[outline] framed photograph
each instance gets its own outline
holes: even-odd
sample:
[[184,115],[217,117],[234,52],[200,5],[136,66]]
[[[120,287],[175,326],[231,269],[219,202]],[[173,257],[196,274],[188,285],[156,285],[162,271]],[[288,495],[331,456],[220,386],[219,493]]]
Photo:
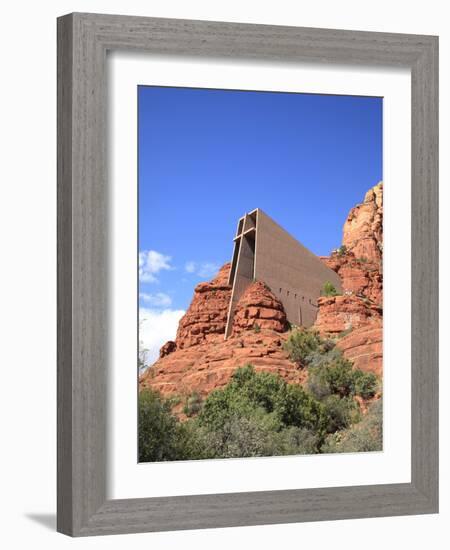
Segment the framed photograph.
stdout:
[[269,524],[438,512],[438,38],[427,36],[72,13],[58,19],[58,531],[74,536]]

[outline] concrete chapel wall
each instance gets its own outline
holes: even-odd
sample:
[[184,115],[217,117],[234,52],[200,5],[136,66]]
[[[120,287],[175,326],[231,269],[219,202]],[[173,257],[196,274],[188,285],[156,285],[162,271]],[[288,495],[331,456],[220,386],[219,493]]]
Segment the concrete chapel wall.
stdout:
[[267,284],[271,290],[282,302],[289,321],[294,324],[309,327],[314,323],[317,315],[317,300],[326,282],[330,282],[341,292],[341,284],[339,276],[325,265],[319,258],[300,243],[259,208],[239,220],[236,236],[229,282],[233,287],[225,337],[231,333],[234,310],[236,305],[246,288],[255,280],[261,281]]

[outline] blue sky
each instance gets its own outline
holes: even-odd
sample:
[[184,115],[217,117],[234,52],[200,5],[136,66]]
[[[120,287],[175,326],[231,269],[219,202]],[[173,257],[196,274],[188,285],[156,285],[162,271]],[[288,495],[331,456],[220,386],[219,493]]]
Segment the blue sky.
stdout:
[[318,255],[327,254],[341,243],[343,224],[350,208],[362,200],[366,191],[382,179],[382,98],[343,96],[138,86],[139,235],[141,308],[183,311],[189,306],[195,284],[210,279],[217,267],[230,260],[236,223],[242,213],[260,207],[301,242]]

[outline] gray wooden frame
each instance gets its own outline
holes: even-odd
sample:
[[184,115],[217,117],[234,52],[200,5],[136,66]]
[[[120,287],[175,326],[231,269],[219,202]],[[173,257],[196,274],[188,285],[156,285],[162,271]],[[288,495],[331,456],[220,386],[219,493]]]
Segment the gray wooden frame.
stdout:
[[[364,32],[75,13],[58,18],[58,483],[57,527],[60,532],[75,536],[267,524],[398,515],[434,513],[438,511],[438,58],[438,37]],[[107,318],[108,184],[106,166],[106,51],[125,49],[141,52],[224,57],[409,67],[412,72],[412,458],[412,482],[399,484],[119,500],[106,500],[106,436]]]

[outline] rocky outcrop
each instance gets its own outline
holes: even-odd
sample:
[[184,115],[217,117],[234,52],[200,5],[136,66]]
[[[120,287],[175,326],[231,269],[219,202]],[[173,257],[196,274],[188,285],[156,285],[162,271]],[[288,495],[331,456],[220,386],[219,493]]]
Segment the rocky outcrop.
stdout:
[[[210,283],[202,283],[196,287],[193,301],[184,318],[180,322],[176,342],[168,342],[161,348],[160,359],[140,377],[140,388],[151,387],[157,389],[165,396],[184,396],[194,392],[204,396],[214,389],[226,385],[236,368],[251,363],[257,371],[264,371],[278,374],[289,382],[302,383],[305,379],[306,373],[289,360],[287,353],[283,349],[283,344],[287,337],[287,320],[282,304],[264,283],[254,282],[245,291],[236,306],[231,336],[224,340],[226,315],[229,301],[229,288],[226,283],[229,267],[228,263],[221,270],[216,278]],[[212,331],[209,326],[211,323],[215,326]]]
[[322,257],[323,261],[340,276],[344,293],[366,298],[381,306],[383,285],[382,281],[383,219],[383,185],[381,181],[366,193],[364,202],[351,209],[343,227],[343,234],[342,245],[328,257]]
[[176,351],[177,347],[176,342],[174,341],[167,341],[161,348],[159,352],[159,357],[161,358],[166,356],[175,351]]
[[284,332],[287,328],[287,318],[282,303],[278,300],[264,283],[258,281],[251,284],[246,290],[240,299],[236,307],[233,322],[233,328],[232,333],[235,335],[253,329],[269,329],[278,332]]
[[210,282],[202,282],[195,287],[193,299],[186,313],[180,320],[176,338],[176,349],[181,350],[189,347],[198,345],[215,339],[215,336],[224,334],[227,320],[228,307],[231,296],[231,288],[228,284],[228,278],[231,264],[227,263],[220,270],[215,278]]
[[329,267],[338,273],[342,282],[343,296],[323,297],[318,300],[319,310],[315,326],[320,333],[341,337],[337,345],[343,352],[345,357],[352,361],[355,367],[382,375],[382,349],[383,345],[382,322],[382,303],[383,281],[382,267],[383,209],[383,184],[379,183],[366,193],[363,203],[352,208],[343,227],[343,235],[342,246],[327,257],[321,258]]
[[343,332],[377,322],[382,319],[382,312],[381,308],[369,300],[360,297],[349,295],[343,295],[339,296],[323,297],[318,299],[319,310],[316,322],[314,326],[321,334],[336,336]]
[[305,380],[306,372],[290,361],[282,346],[287,337],[287,333],[281,333],[268,329],[262,329],[259,333],[251,329],[241,335],[233,336],[226,340],[221,336],[217,335],[213,337],[206,343],[176,351],[160,359],[140,377],[140,388],[151,387],[158,390],[165,396],[178,396],[183,397],[195,392],[204,397],[213,390],[227,384],[236,368],[250,363],[254,366],[256,371],[262,371],[275,373],[283,377],[286,381],[294,383],[301,383]]
[[383,343],[382,320],[382,308],[366,298],[350,295],[330,297],[323,297],[318,299],[319,311],[315,327],[321,334],[339,338],[336,346],[342,350],[344,357],[352,361],[355,368],[374,373],[381,377],[382,371]]
[[354,367],[367,372],[372,372],[379,376],[382,376],[383,360],[383,340],[382,319],[378,319],[372,323],[351,331],[338,342],[337,346],[342,350],[345,357],[353,362]]
[[324,262],[340,276],[344,293],[352,295],[366,298],[380,306],[382,305],[382,292],[383,288],[381,267],[379,261],[370,261],[364,258],[356,258],[352,251],[343,253],[335,252],[329,257],[322,258]]
[[[301,383],[305,379],[306,373],[290,361],[287,354],[283,349],[283,344],[287,337],[286,331],[287,327],[286,315],[281,303],[264,283],[256,282],[249,286],[237,304],[231,337],[224,340],[224,324],[221,332],[205,330],[192,335],[192,328],[199,325],[203,328],[203,317],[198,322],[200,305],[202,310],[210,312],[207,296],[216,303],[222,304],[212,292],[217,292],[219,286],[223,292],[223,285],[218,285],[217,278],[209,285],[206,295],[201,285],[201,290],[193,301],[196,317],[192,311],[188,311],[188,318],[196,321],[186,325],[191,331],[187,338],[185,328],[179,332],[176,343],[168,343],[162,348],[159,360],[140,377],[140,388],[151,387],[159,390],[163,395],[170,396],[178,395],[183,396],[195,392],[204,396],[214,389],[226,385],[236,368],[251,363],[257,371],[264,371],[278,374],[289,382]],[[193,344],[192,336],[201,337]],[[168,347],[173,350],[166,354]],[[226,271],[223,267],[221,275]]]
[[357,258],[362,258],[377,263],[381,263],[383,246],[383,184],[380,182],[366,193],[363,203],[358,205],[351,209],[343,227],[343,239],[342,244]]

